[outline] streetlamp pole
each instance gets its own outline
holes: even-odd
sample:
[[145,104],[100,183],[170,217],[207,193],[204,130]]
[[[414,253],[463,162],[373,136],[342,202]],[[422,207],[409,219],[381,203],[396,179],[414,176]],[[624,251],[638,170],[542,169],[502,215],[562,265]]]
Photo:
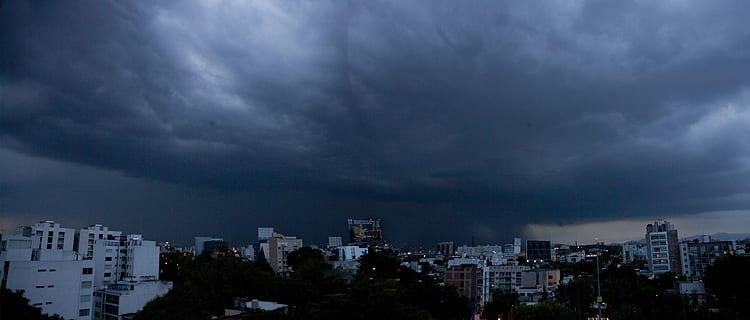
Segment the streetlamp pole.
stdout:
[[600,251],[598,238],[595,238],[597,251],[596,254],[596,259],[597,281],[597,300],[598,320],[602,319],[601,309],[603,300],[602,300],[600,284],[600,274],[599,255]]

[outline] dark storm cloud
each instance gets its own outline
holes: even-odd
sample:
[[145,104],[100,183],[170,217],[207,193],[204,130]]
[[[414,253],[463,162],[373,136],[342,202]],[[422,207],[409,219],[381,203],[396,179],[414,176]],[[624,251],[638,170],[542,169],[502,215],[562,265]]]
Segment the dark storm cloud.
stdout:
[[[277,192],[280,200],[326,197],[324,209],[307,212],[343,217],[360,212],[413,222],[428,217],[478,233],[477,221],[516,225],[525,223],[522,217],[550,219],[562,224],[588,219],[746,208],[750,128],[746,66],[750,64],[750,31],[744,27],[748,4],[742,2],[682,3],[604,1],[527,3],[303,2],[203,2],[150,4],[103,2],[85,3],[13,2],[0,9],[0,139],[3,147],[26,154],[118,171],[140,179],[162,181],[215,192],[215,200],[232,193]],[[299,209],[269,206],[257,211],[280,210],[283,216],[300,217]],[[237,216],[254,206],[245,203],[225,210]],[[0,184],[0,195],[14,191],[15,183]],[[192,216],[210,212],[191,209]]]

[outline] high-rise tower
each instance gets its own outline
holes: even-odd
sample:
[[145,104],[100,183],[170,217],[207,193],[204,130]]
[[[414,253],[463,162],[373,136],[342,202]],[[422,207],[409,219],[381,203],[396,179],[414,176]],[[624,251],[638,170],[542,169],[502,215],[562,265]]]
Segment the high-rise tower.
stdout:
[[677,230],[672,224],[665,220],[658,220],[651,224],[647,224],[646,230],[647,259],[650,271],[654,274],[658,274],[670,272],[681,274],[681,267],[679,250],[678,235]]

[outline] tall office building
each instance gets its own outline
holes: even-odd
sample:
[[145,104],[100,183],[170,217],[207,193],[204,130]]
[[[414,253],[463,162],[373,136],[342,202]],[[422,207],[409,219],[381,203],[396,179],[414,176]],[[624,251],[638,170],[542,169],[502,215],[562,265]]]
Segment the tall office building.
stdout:
[[647,259],[650,271],[654,274],[658,274],[670,272],[681,274],[681,267],[679,250],[678,235],[677,230],[672,224],[665,220],[658,220],[651,224],[646,225],[646,235]]

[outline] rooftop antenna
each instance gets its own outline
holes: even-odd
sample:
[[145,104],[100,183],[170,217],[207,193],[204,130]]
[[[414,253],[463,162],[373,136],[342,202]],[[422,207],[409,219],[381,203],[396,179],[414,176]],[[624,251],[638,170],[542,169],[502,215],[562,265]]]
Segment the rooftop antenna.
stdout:
[[471,246],[474,247],[475,245],[475,236],[473,235],[472,237]]

